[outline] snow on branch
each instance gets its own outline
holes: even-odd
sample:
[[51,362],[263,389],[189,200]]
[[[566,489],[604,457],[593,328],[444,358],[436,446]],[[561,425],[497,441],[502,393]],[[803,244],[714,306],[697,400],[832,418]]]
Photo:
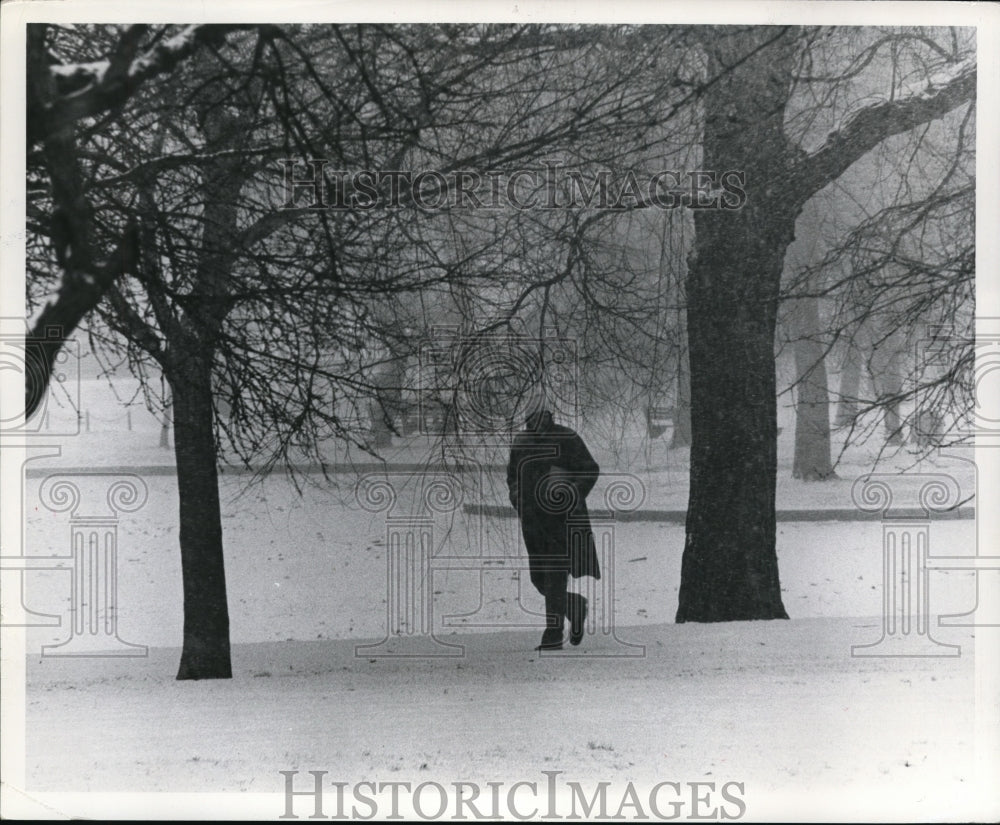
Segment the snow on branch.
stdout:
[[977,67],[974,59],[968,59],[954,64],[929,78],[926,87],[920,92],[901,99],[874,104],[859,111],[840,129],[830,133],[822,147],[802,159],[795,167],[795,186],[797,195],[803,202],[842,174],[850,166],[883,140],[939,118],[976,97]]
[[96,83],[100,82],[110,66],[109,59],[87,63],[54,64],[49,67],[55,78],[57,91],[62,94],[68,94]]
[[230,31],[256,28],[249,24],[217,25],[189,25],[175,36],[163,40],[143,52],[138,52],[138,43],[149,27],[142,25],[130,26],[123,34],[115,52],[109,59],[87,63],[50,65],[49,70],[55,82],[56,98],[46,103],[28,98],[27,134],[29,145],[45,140],[49,135],[82,118],[93,116],[123,104],[147,81],[158,75],[172,71],[175,66],[202,45],[221,42]]
[[977,65],[976,56],[971,56],[963,60],[952,64],[948,64],[940,69],[928,79],[926,89],[916,97],[930,97],[941,89],[971,73],[975,76]]

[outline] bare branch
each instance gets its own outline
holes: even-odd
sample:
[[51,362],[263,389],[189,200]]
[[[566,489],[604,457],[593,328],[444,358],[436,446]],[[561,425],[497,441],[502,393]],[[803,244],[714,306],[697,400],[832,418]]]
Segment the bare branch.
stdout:
[[55,99],[47,102],[30,95],[27,108],[27,141],[29,146],[44,140],[50,135],[83,118],[94,116],[122,105],[145,83],[158,75],[172,71],[178,64],[201,46],[221,42],[230,31],[255,28],[246,24],[234,25],[190,25],[176,36],[160,42],[144,52],[137,54],[139,40],[145,33],[147,26],[130,26],[123,35],[115,52],[108,60],[72,66],[58,65],[49,67],[59,93]]
[[840,129],[830,134],[822,147],[799,162],[795,167],[794,176],[797,200],[803,202],[841,175],[852,164],[885,139],[941,117],[968,101],[976,99],[977,66],[973,59],[955,65],[946,82],[935,82],[935,78],[930,78],[925,92],[902,99],[875,104],[859,111]]
[[120,244],[101,266],[94,267],[89,271],[65,270],[57,297],[45,306],[25,340],[26,357],[33,379],[26,382],[25,417],[30,419],[44,396],[56,357],[66,337],[97,304],[116,279],[124,273],[135,271],[139,256],[138,228],[130,223]]

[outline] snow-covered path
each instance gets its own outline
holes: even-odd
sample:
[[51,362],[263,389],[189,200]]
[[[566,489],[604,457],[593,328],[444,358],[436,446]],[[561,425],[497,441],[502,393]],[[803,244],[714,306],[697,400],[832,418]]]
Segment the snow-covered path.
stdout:
[[[961,656],[934,658],[857,658],[850,648],[879,640],[882,624],[882,528],[879,521],[778,523],[778,555],[788,621],[674,626],[684,528],[678,525],[635,521],[617,525],[612,597],[603,605],[617,636],[589,635],[581,647],[541,657],[532,650],[541,629],[541,600],[521,575],[522,551],[514,519],[457,520],[436,537],[454,554],[482,541],[492,559],[490,572],[443,568],[433,573],[434,626],[439,640],[463,647],[458,657],[385,659],[355,648],[386,635],[386,517],[351,505],[351,487],[308,486],[299,497],[282,478],[245,491],[243,478],[225,476],[222,483],[226,562],[232,628],[234,679],[221,682],[175,682],[182,628],[181,582],[176,533],[176,479],[152,474],[145,507],[119,521],[119,633],[124,640],[150,647],[146,658],[41,658],[41,646],[66,639],[66,626],[27,632],[26,785],[58,810],[101,817],[100,792],[152,794],[132,798],[140,816],[277,817],[285,811],[285,771],[297,771],[295,790],[309,789],[309,771],[325,771],[326,782],[479,783],[546,782],[555,771],[562,790],[575,781],[591,792],[606,781],[608,816],[622,807],[624,789],[636,788],[644,812],[626,804],[623,817],[650,816],[648,789],[666,781],[681,787],[679,816],[742,814],[753,820],[985,819],[971,797],[977,787],[997,796],[976,774],[976,746],[997,748],[977,731],[975,644],[969,628],[931,626],[938,642],[961,646]],[[972,572],[940,570],[930,575],[933,614],[967,612],[977,598]],[[29,507],[24,534],[28,553],[66,552],[67,516]],[[70,603],[65,569],[26,575],[26,604],[65,617]],[[932,524],[931,543],[936,552],[972,555],[976,549],[974,520],[946,520]],[[296,797],[294,811],[303,819],[313,812],[310,797]],[[26,502],[37,501],[40,475],[26,484]],[[737,794],[746,811],[719,795],[724,786]],[[328,816],[337,802],[327,784]],[[669,796],[659,796],[661,811],[670,813]],[[125,798],[109,797],[119,813]]]
[[[374,638],[386,632],[386,521],[383,514],[366,512],[352,502],[350,489],[309,486],[299,496],[283,478],[244,490],[245,479],[228,476],[221,481],[226,570],[233,642]],[[882,605],[882,529],[879,521],[778,523],[777,547],[785,607],[793,618],[875,616]],[[183,620],[180,561],[177,542],[176,481],[172,476],[147,477],[148,501],[140,512],[122,515],[119,525],[119,631],[126,641],[157,647],[180,646]],[[474,554],[479,543],[490,556],[487,574],[442,566],[433,573],[435,627],[444,628],[444,617],[466,614],[483,602],[483,615],[475,620],[496,628],[540,626],[540,619],[521,610],[542,611],[542,600],[518,570],[525,560],[516,520],[460,515],[457,520],[438,519],[436,547],[442,554]],[[682,525],[630,521],[615,526],[613,602],[606,607],[619,626],[671,623],[676,610],[684,535]],[[936,571],[932,580],[934,614],[962,613],[975,603],[974,574],[967,571]],[[26,545],[30,552],[67,552],[67,518],[35,505],[26,518]],[[69,609],[68,571],[35,571],[27,577],[28,604],[37,611],[62,614]],[[975,550],[975,521],[948,520],[932,525],[932,551],[972,555]],[[65,639],[65,628],[30,630],[27,650]],[[27,501],[37,501],[40,479],[30,478],[26,488]]]
[[[859,659],[850,656],[850,645],[878,638],[878,622],[861,619],[807,619],[781,622],[629,627],[628,641],[646,646],[642,658],[540,656],[530,650],[534,632],[499,632],[451,637],[466,647],[462,659],[376,660],[356,656],[353,641],[319,641],[236,645],[232,682],[180,683],[172,679],[178,651],[156,648],[147,660],[32,660],[28,672],[28,767],[31,788],[40,791],[234,791],[276,794],[267,817],[282,813],[283,770],[314,771],[327,770],[331,781],[485,782],[546,781],[541,771],[563,771],[562,780],[648,787],[659,781],[744,783],[748,818],[845,818],[894,814],[921,819],[950,817],[974,781],[973,647],[968,631],[950,631],[948,640],[963,643],[963,656],[944,659]],[[309,799],[296,803],[302,816],[312,813]]]

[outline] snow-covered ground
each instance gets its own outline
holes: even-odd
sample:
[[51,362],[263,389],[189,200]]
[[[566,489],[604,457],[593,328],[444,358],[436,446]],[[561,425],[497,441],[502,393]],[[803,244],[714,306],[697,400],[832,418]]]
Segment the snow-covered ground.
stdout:
[[[326,770],[328,781],[476,782],[546,781],[542,771],[563,771],[562,778],[590,787],[610,781],[612,817],[629,782],[645,790],[660,781],[742,783],[747,817],[755,820],[960,819],[974,815],[971,796],[976,787],[972,644],[967,631],[946,635],[964,646],[962,657],[943,659],[851,659],[850,644],[879,637],[876,620],[833,618],[719,625],[651,624],[622,632],[629,642],[646,646],[643,658],[574,658],[554,654],[541,658],[529,649],[538,634],[508,631],[453,637],[467,645],[462,659],[386,660],[355,656],[354,642],[325,640],[236,644],[233,681],[198,683],[172,681],[178,651],[155,648],[147,660],[31,660],[28,672],[27,749],[28,787],[34,791],[213,792],[275,794],[257,802],[259,816],[272,819],[285,811],[283,770],[300,770],[296,790],[311,788],[309,770]],[[304,818],[313,812],[313,801],[296,798],[294,811]],[[165,815],[168,809],[149,796],[145,813]]]
[[[221,482],[226,562],[232,641],[239,643],[325,639],[370,639],[386,632],[386,518],[344,498],[351,476],[338,489],[315,483],[298,494],[282,477],[246,489],[247,478],[227,475]],[[778,554],[786,608],[793,619],[879,616],[882,602],[882,525],[871,520],[850,522],[781,522],[778,526]],[[440,556],[457,556],[457,564],[441,558],[433,573],[434,612],[439,632],[454,632],[462,620],[446,618],[476,610],[482,598],[485,621],[502,627],[514,622],[534,629],[540,618],[521,612],[519,598],[527,609],[542,611],[541,599],[527,580],[516,519],[487,518],[461,513],[453,520],[443,516],[436,520],[435,552]],[[148,501],[140,511],[119,517],[119,631],[125,640],[157,647],[180,645],[183,616],[176,508],[176,479],[172,476],[148,476]],[[617,625],[658,625],[674,620],[684,536],[683,525],[632,521],[615,525],[613,616]],[[28,501],[37,501],[26,520],[26,547],[69,553],[68,518],[45,509],[37,500],[41,479],[29,478],[26,490]],[[68,570],[53,570],[28,573],[27,604],[37,612],[61,614],[69,610]],[[975,600],[973,572],[944,570],[933,573],[934,612],[944,614],[969,609]],[[951,553],[971,553],[976,539],[973,520],[949,520],[933,524],[932,539]],[[35,648],[65,638],[65,629],[32,629],[27,640]],[[484,572],[459,568],[476,555],[480,524],[485,538]]]
[[[324,771],[324,815],[337,815],[337,782],[343,783],[344,815],[371,813],[357,782],[425,785],[423,811],[436,812],[435,781],[457,796],[456,782],[475,782],[479,800],[464,815],[489,814],[493,792],[503,813],[582,814],[574,782],[590,797],[603,792],[606,817],[780,820],[989,820],[1000,814],[996,730],[988,726],[998,697],[982,694],[981,666],[998,641],[996,628],[937,627],[936,616],[969,612],[978,599],[973,572],[937,569],[928,574],[932,637],[941,644],[925,657],[852,655],[852,646],[875,643],[883,634],[882,524],[878,519],[778,522],[778,556],[788,621],[675,625],[683,526],[643,520],[615,523],[613,565],[604,567],[606,591],[592,599],[596,625],[580,647],[541,656],[533,650],[541,631],[541,600],[527,581],[516,520],[456,510],[433,519],[434,568],[425,586],[436,643],[421,635],[373,648],[387,634],[387,514],[366,511],[355,500],[356,475],[308,476],[300,495],[283,476],[253,484],[248,476],[227,472],[221,482],[234,674],[232,681],[176,682],[183,620],[175,477],[163,470],[139,470],[149,493],[145,504],[117,522],[119,637],[149,650],[143,658],[43,658],[41,647],[68,639],[71,598],[67,569],[24,573],[26,606],[62,618],[61,626],[26,630],[24,786],[42,812],[101,817],[277,818],[286,812],[286,771],[295,771],[294,791],[312,789],[311,771]],[[172,455],[157,446],[154,426],[110,433],[96,429],[62,441],[62,455],[30,462],[25,489],[24,548],[29,556],[69,553],[70,514],[48,511],[38,496],[45,478],[62,470],[170,466]],[[646,509],[683,509],[686,503],[686,455],[662,448],[648,460],[623,463],[596,448],[605,471],[631,471],[643,483]],[[840,481],[804,485],[790,479],[788,431],[781,442],[778,509],[850,509],[852,482],[870,467],[860,457],[842,466]],[[934,519],[929,533],[932,554],[974,555],[977,524],[970,519]],[[966,496],[975,486],[971,463],[943,458],[909,470],[948,473]],[[87,508],[102,506],[107,479],[78,480]],[[503,488],[494,474],[493,483],[467,492],[475,502],[500,503]],[[291,797],[294,815],[313,815],[313,796]],[[395,461],[422,460],[419,444],[397,448]],[[392,813],[390,786],[377,799],[377,819]],[[918,480],[894,482],[901,499],[916,495]],[[381,653],[425,653],[429,643],[437,657],[383,657]],[[441,818],[456,818],[454,798]],[[405,788],[398,809],[413,803]]]
[[[976,763],[975,644],[970,628],[933,628],[937,642],[961,646],[961,655],[938,658],[855,658],[851,647],[877,641],[882,633],[881,523],[873,522],[779,523],[778,551],[788,622],[673,625],[684,529],[677,525],[635,521],[616,525],[613,588],[604,615],[615,631],[588,636],[581,647],[541,657],[531,649],[539,637],[541,600],[520,573],[515,520],[486,519],[489,573],[443,567],[433,572],[433,613],[437,639],[461,647],[459,657],[385,658],[355,647],[386,636],[386,519],[354,504],[352,476],[307,485],[301,496],[281,477],[248,488],[246,476],[224,475],[222,493],[235,678],[226,682],[176,682],[182,609],[174,476],[148,475],[148,503],[119,519],[119,636],[150,648],[146,658],[42,658],[40,646],[67,639],[68,626],[27,631],[26,782],[29,789],[81,816],[100,798],[94,792],[223,793],[197,809],[209,817],[238,803],[253,816],[272,818],[285,813],[283,770],[299,770],[295,790],[311,788],[309,770],[327,771],[328,782],[441,782],[489,783],[548,782],[542,771],[557,771],[560,791],[577,781],[588,793],[609,781],[607,815],[614,816],[631,786],[649,818],[649,789],[661,781],[681,783],[680,816],[741,811],[719,795],[723,785],[742,801],[749,819],[945,819],[975,816]],[[68,552],[68,518],[33,505],[46,470],[27,479],[25,545],[31,554]],[[930,583],[934,614],[963,613],[976,603],[972,572],[935,570]],[[67,618],[70,598],[65,569],[26,574],[26,605]],[[969,519],[933,522],[931,544],[956,555],[975,552],[975,523]],[[437,550],[460,556],[476,542],[478,517],[461,513],[436,543]],[[145,816],[171,816],[177,797],[137,797]],[[667,816],[674,786],[661,786],[657,809]],[[294,814],[313,814],[311,798],[295,797]],[[347,795],[344,805],[364,815],[370,808]],[[336,797],[328,786],[326,815],[335,811]],[[556,811],[569,815],[572,793]],[[390,811],[388,794],[378,802],[383,814]],[[691,793],[709,801],[692,807]],[[630,801],[622,816],[638,815]]]

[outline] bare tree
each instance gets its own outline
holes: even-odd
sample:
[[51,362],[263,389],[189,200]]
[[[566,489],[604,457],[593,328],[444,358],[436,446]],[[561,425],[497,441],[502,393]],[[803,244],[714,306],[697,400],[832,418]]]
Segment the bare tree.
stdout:
[[[943,47],[924,30],[887,37],[864,31],[868,44],[835,31],[733,27],[702,30],[704,46],[712,65],[729,69],[704,95],[703,161],[708,169],[743,169],[747,175],[747,201],[742,209],[729,212],[705,210],[695,214],[695,253],[687,281],[688,321],[692,382],[692,438],[690,494],[677,622],[784,618],[775,548],[776,410],[775,325],[785,253],[794,236],[795,221],[807,201],[883,140],[938,118],[974,99],[976,70],[967,39],[942,33]],[[785,122],[798,84],[841,85],[866,67],[889,42],[913,52],[905,94],[859,104],[845,116],[833,109],[812,110],[810,118]],[[816,145],[817,130],[831,129]]]
[[[79,165],[102,217],[92,223],[102,240],[129,224],[137,261],[126,273],[105,285],[87,328],[92,340],[122,352],[144,380],[163,372],[171,389],[177,458],[185,607],[184,643],[178,679],[230,677],[227,601],[216,458],[235,458],[262,472],[311,457],[323,462],[322,446],[335,437],[374,452],[364,412],[370,399],[384,400],[394,389],[378,377],[381,363],[406,357],[409,344],[391,307],[412,306],[419,321],[459,286],[515,316],[566,275],[552,274],[537,239],[549,237],[550,223],[516,211],[499,222],[484,210],[423,212],[412,189],[399,196],[401,209],[319,209],[307,201],[318,189],[300,186],[274,200],[282,159],[328,158],[344,169],[484,170],[539,160],[552,146],[571,146],[582,129],[596,147],[643,124],[651,130],[650,105],[660,92],[654,85],[623,94],[626,67],[594,59],[594,71],[553,94],[549,85],[555,71],[570,79],[578,52],[626,49],[609,30],[571,33],[513,27],[360,27],[262,29],[216,43],[174,71],[162,89],[128,98],[128,116],[102,122],[82,138]],[[52,261],[36,243],[32,285],[37,290],[52,278]],[[522,277],[510,280],[510,258],[504,254],[515,237],[522,239]],[[31,206],[41,218],[56,198],[55,192],[40,185]],[[568,245],[572,271],[579,232],[556,240]],[[359,192],[348,185],[337,194],[352,200]],[[655,44],[646,44],[647,60],[655,57]]]
[[140,24],[90,32],[103,47],[100,58],[88,53],[82,36],[39,23],[27,26],[27,98],[26,119],[28,152],[41,151],[35,167],[44,169],[52,201],[45,228],[62,275],[56,294],[43,306],[25,340],[27,364],[25,416],[30,419],[44,397],[56,355],[67,337],[98,303],[115,279],[136,269],[138,256],[137,228],[133,222],[126,222],[112,238],[98,240],[93,223],[94,205],[90,202],[77,155],[77,123],[112,117],[143,88],[162,75],[167,75],[202,47],[223,42],[229,31],[250,27],[242,25],[188,26],[176,31]]

